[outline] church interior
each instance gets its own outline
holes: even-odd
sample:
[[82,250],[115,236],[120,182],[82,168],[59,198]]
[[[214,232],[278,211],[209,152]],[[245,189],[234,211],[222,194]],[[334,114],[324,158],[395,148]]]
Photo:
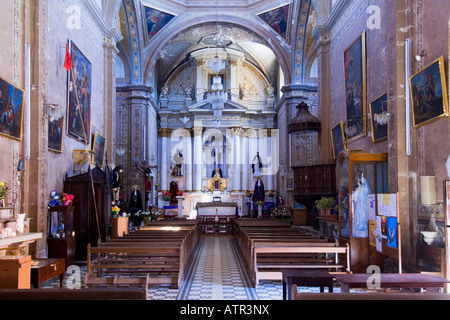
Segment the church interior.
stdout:
[[450,157],[449,106],[450,8],[448,0],[365,1],[353,0],[0,0],[2,19],[0,31],[0,291],[0,300],[65,300],[339,300],[449,300]]

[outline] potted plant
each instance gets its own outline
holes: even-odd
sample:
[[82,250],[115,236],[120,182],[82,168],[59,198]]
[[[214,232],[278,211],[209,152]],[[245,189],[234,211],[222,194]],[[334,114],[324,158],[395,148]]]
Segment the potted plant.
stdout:
[[144,210],[143,215],[144,226],[146,226],[150,225],[152,221],[156,220],[156,218],[151,211],[145,211]]
[[140,226],[143,220],[144,216],[142,211],[140,209],[139,211],[132,213],[131,213],[130,217],[130,221],[132,222],[135,227]]
[[163,191],[162,194],[162,198],[161,196],[162,201],[164,201],[163,207],[166,206],[170,205],[171,195],[172,194],[168,191]]
[[332,208],[333,209],[334,207],[336,202],[334,198],[332,197],[324,197],[321,199],[316,201],[315,204],[321,215],[329,215]]

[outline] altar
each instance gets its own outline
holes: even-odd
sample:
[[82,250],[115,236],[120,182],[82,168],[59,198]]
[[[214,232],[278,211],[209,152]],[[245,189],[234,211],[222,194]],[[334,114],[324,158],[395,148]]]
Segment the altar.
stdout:
[[237,215],[237,211],[238,205],[236,202],[198,202],[196,205],[197,212],[197,216],[233,216]]

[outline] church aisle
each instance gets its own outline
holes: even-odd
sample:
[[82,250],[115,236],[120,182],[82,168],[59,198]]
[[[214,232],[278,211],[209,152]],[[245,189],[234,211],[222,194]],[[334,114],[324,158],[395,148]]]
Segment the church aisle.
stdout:
[[231,236],[203,236],[199,247],[187,276],[185,283],[179,292],[177,299],[182,300],[258,300],[258,296],[255,289],[251,287],[250,282],[242,261],[233,242]]

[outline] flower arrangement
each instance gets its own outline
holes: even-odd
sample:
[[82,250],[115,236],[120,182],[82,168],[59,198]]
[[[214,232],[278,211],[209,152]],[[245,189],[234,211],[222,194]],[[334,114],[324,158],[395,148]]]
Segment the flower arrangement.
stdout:
[[277,218],[291,217],[291,214],[288,208],[283,206],[278,206],[271,214]]
[[162,200],[165,201],[170,201],[171,199],[171,195],[169,191],[163,191],[162,194]]
[[5,183],[0,181],[0,199],[2,199],[6,196],[8,189],[8,188]]
[[[115,217],[119,217],[120,215],[120,208],[116,205],[115,205],[111,208],[112,214],[112,216]],[[114,205],[114,202],[113,203]]]
[[269,192],[268,190],[268,195],[269,197],[273,197],[277,194],[273,191],[271,190]]
[[177,196],[182,197],[183,196],[183,192],[177,192]]
[[258,206],[262,206],[264,203],[264,201],[258,201],[256,202]]
[[246,191],[245,192],[247,197],[250,198],[252,197],[253,193],[252,191],[248,190]]
[[74,196],[75,195],[64,193],[59,193],[59,194],[54,190],[52,190],[50,194],[51,201],[48,201],[48,205],[53,207],[56,206],[68,206],[73,204]]

